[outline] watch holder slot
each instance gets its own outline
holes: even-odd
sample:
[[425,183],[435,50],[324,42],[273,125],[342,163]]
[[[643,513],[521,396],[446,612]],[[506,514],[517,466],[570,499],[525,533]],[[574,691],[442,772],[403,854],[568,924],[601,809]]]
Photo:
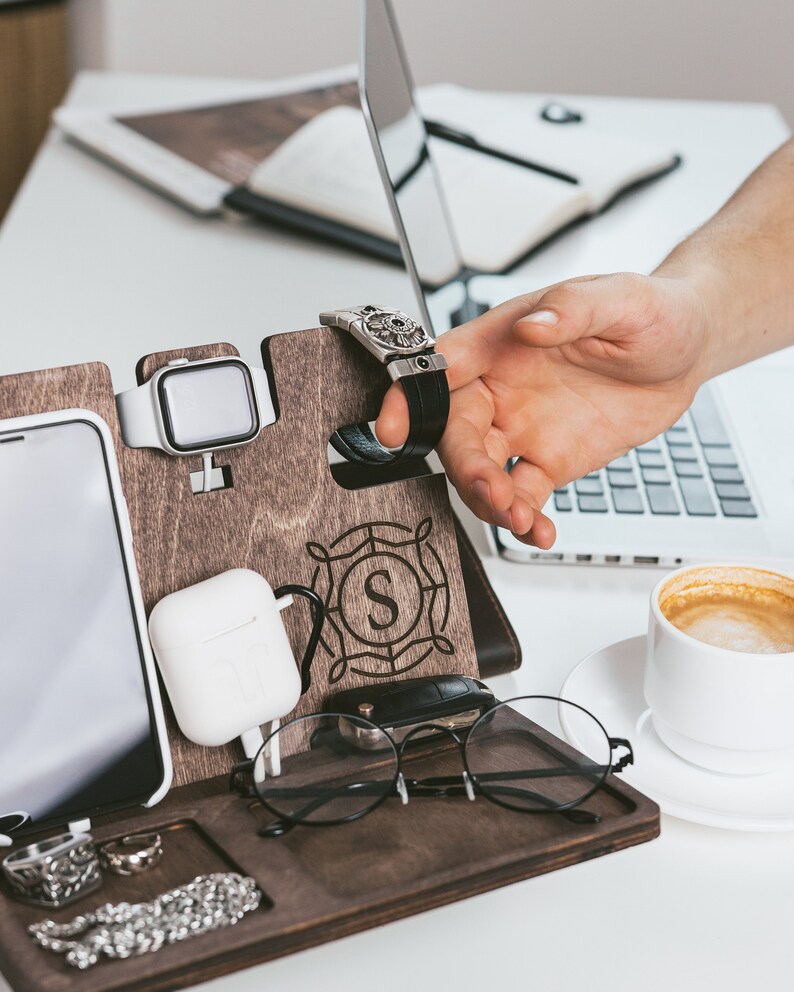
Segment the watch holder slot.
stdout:
[[213,466],[211,472],[211,482],[209,490],[204,490],[205,474],[203,470],[190,471],[190,482],[193,495],[201,495],[233,488],[233,479],[231,467],[229,464],[220,466]]

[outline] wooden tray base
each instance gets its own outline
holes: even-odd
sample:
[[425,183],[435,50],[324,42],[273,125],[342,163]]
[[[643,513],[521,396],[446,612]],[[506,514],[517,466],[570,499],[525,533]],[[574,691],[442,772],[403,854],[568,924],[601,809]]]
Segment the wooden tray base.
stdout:
[[[82,992],[152,992],[180,988],[479,893],[654,839],[659,833],[659,807],[612,775],[605,786],[586,802],[586,808],[602,815],[600,824],[573,824],[558,815],[527,815],[500,808],[483,798],[413,798],[406,807],[391,797],[370,815],[351,823],[325,828],[298,827],[281,838],[260,838],[256,831],[270,816],[258,803],[230,795],[225,777],[174,789],[164,802],[151,811],[108,818],[92,832],[99,844],[129,832],[156,829],[163,835],[164,859],[155,869],[134,879],[106,875],[101,888],[75,905],[51,913],[0,897],[0,957],[5,975],[16,992],[63,992],[79,987]],[[126,961],[106,960],[79,974],[58,956],[34,946],[24,927],[48,916],[62,922],[107,901],[143,902],[202,873],[231,870],[254,876],[264,895],[262,906],[235,926]],[[460,756],[454,745],[426,744],[405,759],[405,768],[416,777],[460,772]]]

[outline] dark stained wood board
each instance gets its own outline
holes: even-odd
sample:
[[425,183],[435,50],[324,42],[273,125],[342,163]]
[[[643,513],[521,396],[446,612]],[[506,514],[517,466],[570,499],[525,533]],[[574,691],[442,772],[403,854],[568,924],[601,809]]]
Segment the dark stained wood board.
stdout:
[[73,408],[94,410],[106,421],[113,437],[123,486],[126,494],[127,486],[124,455],[127,450],[121,438],[109,368],[104,363],[96,362],[10,375],[0,376],[0,419],[43,413]]
[[[153,449],[127,449],[121,441],[109,372],[101,363],[3,377],[0,381],[0,417],[72,407],[92,408],[107,421],[114,436],[134,537],[134,545],[147,614],[162,596],[233,567],[249,567],[263,574],[274,587],[288,583],[314,584],[329,605],[324,642],[315,659],[312,688],[299,706],[299,713],[320,709],[329,693],[385,677],[411,677],[443,671],[478,674],[453,522],[443,475],[428,476],[354,490],[343,489],[332,478],[327,459],[327,441],[336,426],[373,419],[389,380],[385,370],[344,332],[326,327],[268,337],[263,343],[263,359],[272,379],[279,417],[250,445],[216,454],[215,464],[230,467],[233,488],[193,495],[189,473],[201,469],[201,457],[175,458]],[[211,750],[190,744],[179,732],[166,701],[176,785],[224,774],[241,753],[237,744]],[[238,354],[230,344],[217,344],[147,356],[137,366],[140,383],[174,357],[203,358]],[[297,658],[301,656],[309,628],[308,607],[299,602],[282,613]],[[389,623],[383,630],[371,627],[370,618]]]
[[[255,831],[269,816],[253,803],[228,794],[225,778],[174,789],[159,807],[135,815],[115,814],[93,831],[100,843],[131,830],[164,829],[165,856],[159,867],[135,880],[108,877],[101,889],[74,905],[50,914],[0,896],[0,955],[5,975],[16,992],[114,992],[157,992],[180,988],[511,883],[648,841],[659,834],[659,810],[655,804],[611,775],[606,787],[586,801],[586,808],[602,815],[600,824],[572,824],[559,816],[522,814],[500,808],[478,796],[474,803],[464,798],[415,798],[404,808],[394,796],[368,816],[352,823],[326,828],[297,827],[283,838],[262,839]],[[63,921],[110,899],[139,900],[189,880],[199,873],[227,869],[252,875],[266,895],[265,906],[234,927],[132,960],[104,962],[79,975],[56,956],[43,952],[24,934],[24,927],[49,915]],[[460,756],[455,746],[424,744],[406,758],[406,770],[416,777],[460,772]]]

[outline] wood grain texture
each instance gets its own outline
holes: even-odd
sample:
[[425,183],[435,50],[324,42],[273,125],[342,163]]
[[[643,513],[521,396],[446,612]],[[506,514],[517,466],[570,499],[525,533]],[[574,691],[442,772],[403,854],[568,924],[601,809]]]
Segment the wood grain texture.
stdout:
[[[282,838],[261,839],[255,831],[268,817],[262,808],[228,794],[224,778],[175,789],[159,807],[135,815],[116,814],[94,832],[100,843],[133,830],[163,829],[165,856],[159,867],[135,880],[107,876],[101,888],[82,903],[52,913],[60,921],[110,899],[141,900],[191,879],[198,873],[231,869],[253,876],[266,896],[265,905],[233,928],[125,962],[104,962],[79,976],[80,992],[156,992],[183,987],[507,884],[652,840],[660,831],[657,805],[611,776],[607,787],[588,800],[586,806],[603,817],[599,824],[575,825],[556,815],[528,815],[505,810],[484,800],[422,798],[403,806],[393,797],[368,816],[349,824],[320,828],[299,827]],[[23,928],[48,914],[0,897],[0,951],[4,972],[16,992],[67,992],[75,987],[75,972],[60,959],[32,945]],[[410,776],[454,774],[461,770],[458,749],[439,743],[422,745],[407,757],[405,768]]]
[[[127,449],[121,441],[109,371],[100,363],[4,377],[0,381],[0,417],[74,407],[92,408],[108,422],[114,437],[134,536],[134,546],[147,615],[162,596],[232,568],[250,568],[265,576],[274,588],[287,583],[314,585],[327,602],[328,623],[312,672],[312,686],[296,712],[320,710],[330,693],[376,679],[446,672],[478,675],[453,520],[443,476],[429,476],[354,490],[343,489],[332,478],[327,459],[327,441],[336,426],[373,419],[389,381],[384,369],[344,332],[326,327],[268,337],[263,344],[263,359],[273,385],[279,419],[249,445],[216,454],[214,463],[231,468],[233,488],[194,496],[189,474],[201,468],[201,456],[177,458],[153,449]],[[225,773],[243,755],[237,743],[211,749],[191,744],[179,731],[164,692],[176,786]],[[148,380],[155,371],[177,356],[195,359],[238,354],[232,345],[222,343],[147,356],[136,367],[139,383]],[[301,658],[310,626],[307,605],[298,602],[282,614],[296,657]]]
[[106,422],[113,436],[116,453],[125,493],[128,487],[125,477],[125,454],[128,450],[122,442],[117,416],[113,388],[109,369],[104,363],[96,362],[11,375],[0,376],[0,419],[68,409],[89,409],[99,414]]

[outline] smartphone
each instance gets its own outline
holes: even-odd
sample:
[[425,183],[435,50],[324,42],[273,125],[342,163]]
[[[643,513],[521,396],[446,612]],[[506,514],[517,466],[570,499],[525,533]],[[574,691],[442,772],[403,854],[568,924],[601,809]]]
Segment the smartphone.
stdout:
[[110,432],[102,418],[92,411],[76,409],[0,421],[0,823],[15,825],[15,835],[55,824],[69,824],[128,806],[155,804],[168,791],[172,771],[164,719],[132,548],[132,536]]

